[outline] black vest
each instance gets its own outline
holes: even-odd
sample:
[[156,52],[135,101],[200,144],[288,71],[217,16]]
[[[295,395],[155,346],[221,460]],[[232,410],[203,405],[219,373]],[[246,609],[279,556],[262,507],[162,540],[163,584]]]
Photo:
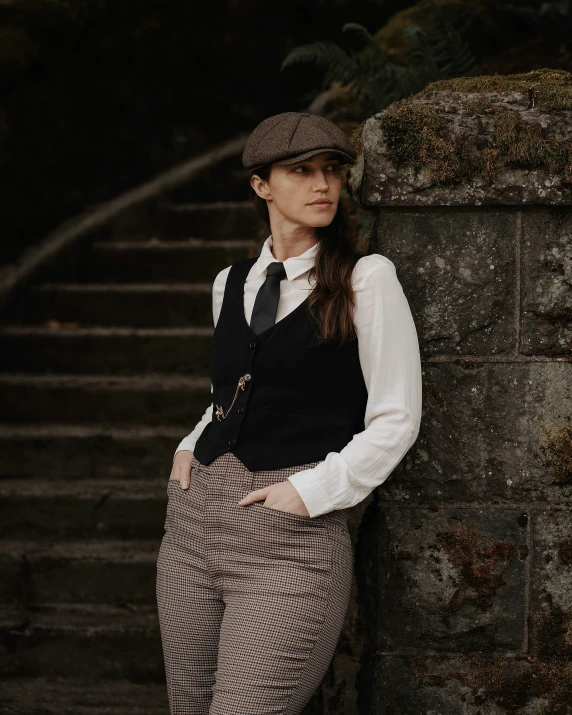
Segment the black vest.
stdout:
[[[232,264],[228,274],[220,314],[214,332],[211,359],[211,378],[213,386],[213,415],[196,442],[194,454],[200,463],[207,464],[224,452],[232,452],[251,471],[279,468],[323,460],[330,451],[339,452],[352,438],[354,434],[363,430],[367,393],[359,358],[357,337],[340,346],[333,344],[316,345],[317,327],[307,310],[308,298],[283,318],[257,336],[252,330],[244,315],[244,283],[257,257]],[[220,421],[217,416],[217,407],[227,416]],[[229,410],[238,388],[236,401]]]

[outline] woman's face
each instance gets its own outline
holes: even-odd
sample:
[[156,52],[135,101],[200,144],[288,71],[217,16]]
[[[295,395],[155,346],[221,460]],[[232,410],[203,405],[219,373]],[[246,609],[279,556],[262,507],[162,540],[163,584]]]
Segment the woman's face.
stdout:
[[331,152],[325,152],[294,164],[289,165],[273,164],[268,182],[262,181],[256,174],[251,179],[251,184],[260,197],[266,199],[271,220],[288,222],[309,227],[320,227],[330,225],[336,213],[341,189],[340,163],[338,155]]

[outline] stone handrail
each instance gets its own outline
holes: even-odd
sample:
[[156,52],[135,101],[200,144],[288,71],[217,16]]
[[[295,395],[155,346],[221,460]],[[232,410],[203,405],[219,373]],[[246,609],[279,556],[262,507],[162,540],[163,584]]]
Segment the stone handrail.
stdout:
[[204,153],[184,162],[164,172],[153,179],[109,201],[88,209],[80,214],[65,222],[39,242],[29,247],[15,264],[9,265],[0,272],[0,308],[4,307],[11,291],[28,278],[41,266],[94,230],[102,227],[124,211],[155,197],[168,190],[178,186],[194,177],[202,171],[242,151],[248,136],[246,132]]
[[[242,152],[250,132],[244,132],[198,156],[185,161],[137,187],[128,191],[109,201],[93,206],[65,222],[37,243],[31,246],[13,263],[0,270],[0,313],[4,308],[11,292],[33,275],[36,271],[63,251],[78,242],[93,231],[103,227],[122,213],[188,181],[200,174],[203,170],[211,168],[229,157],[238,155]],[[316,97],[304,111],[321,114],[330,90],[325,90]]]

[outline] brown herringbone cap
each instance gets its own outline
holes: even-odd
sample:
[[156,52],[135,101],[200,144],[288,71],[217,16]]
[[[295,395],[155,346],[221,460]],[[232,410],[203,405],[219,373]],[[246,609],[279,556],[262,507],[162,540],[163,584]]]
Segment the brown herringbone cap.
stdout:
[[249,136],[242,155],[243,166],[251,172],[269,163],[292,164],[323,152],[332,151],[339,155],[341,163],[353,163],[357,156],[357,152],[342,130],[329,120],[319,115],[300,112],[285,112],[267,118],[260,123]]

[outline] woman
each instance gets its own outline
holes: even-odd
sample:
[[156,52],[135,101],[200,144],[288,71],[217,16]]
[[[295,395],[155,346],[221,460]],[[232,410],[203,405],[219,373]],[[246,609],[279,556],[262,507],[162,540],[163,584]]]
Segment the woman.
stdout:
[[213,288],[214,333],[211,368],[213,400],[198,425],[177,447],[168,488],[167,517],[157,565],[157,597],[171,714],[292,715],[300,713],[321,682],[333,656],[347,610],[353,574],[353,551],[347,525],[347,511],[386,479],[418,437],[421,412],[421,370],[416,328],[392,261],[379,254],[359,256],[351,245],[340,204],[341,165],[355,161],[356,151],[341,130],[325,118],[305,113],[287,112],[265,119],[250,135],[243,154],[257,209],[271,231],[258,257],[237,262],[218,273]]

